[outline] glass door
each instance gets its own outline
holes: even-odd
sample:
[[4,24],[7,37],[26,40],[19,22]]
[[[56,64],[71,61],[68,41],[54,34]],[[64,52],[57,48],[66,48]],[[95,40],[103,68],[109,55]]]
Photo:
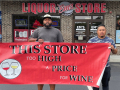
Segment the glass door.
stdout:
[[97,15],[93,16],[75,16],[74,25],[74,35],[73,42],[78,43],[87,43],[89,39],[95,36],[97,36],[97,29],[98,25],[103,24],[105,23],[103,23],[104,21],[104,17],[101,15]]
[[97,36],[97,29],[98,25],[102,24],[102,22],[89,22],[89,39],[93,37]]
[[103,24],[103,22],[96,22],[88,21],[84,21],[78,22],[80,21],[75,21],[75,28],[74,32],[75,30],[74,35],[74,42],[77,43],[87,43],[88,40],[93,37],[97,36],[97,29],[98,25]]

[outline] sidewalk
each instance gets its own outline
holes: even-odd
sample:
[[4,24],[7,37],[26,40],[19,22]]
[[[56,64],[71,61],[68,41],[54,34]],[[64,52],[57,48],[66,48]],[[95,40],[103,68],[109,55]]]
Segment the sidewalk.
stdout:
[[110,62],[120,62],[120,55],[110,55]]

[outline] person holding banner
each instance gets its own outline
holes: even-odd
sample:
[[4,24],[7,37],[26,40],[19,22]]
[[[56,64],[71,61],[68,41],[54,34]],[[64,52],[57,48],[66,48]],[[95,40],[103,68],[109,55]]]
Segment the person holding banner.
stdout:
[[[97,36],[94,37],[89,40],[88,43],[111,43],[111,45],[107,48],[110,48],[113,54],[116,54],[117,52],[117,50],[114,42],[113,39],[110,38],[104,35],[106,35],[106,30],[105,25],[102,25],[102,24],[98,26],[97,29]],[[109,84],[110,78],[111,74],[110,76],[110,70],[111,70],[109,62],[110,58],[110,57],[109,55],[108,60],[107,65],[106,65],[104,73],[102,79],[102,86],[103,90],[109,90]],[[99,88],[93,87],[93,90],[99,90]]]
[[[31,42],[35,42],[36,40],[40,41],[38,42],[42,44],[44,42],[63,42],[63,37],[60,31],[60,30],[57,29],[51,26],[52,24],[52,20],[51,15],[47,14],[45,15],[44,15],[43,19],[43,23],[44,27],[37,28],[31,36],[30,36],[28,41]],[[55,84],[50,84],[50,90],[55,90]],[[43,84],[38,84],[38,90],[42,90],[43,86]]]

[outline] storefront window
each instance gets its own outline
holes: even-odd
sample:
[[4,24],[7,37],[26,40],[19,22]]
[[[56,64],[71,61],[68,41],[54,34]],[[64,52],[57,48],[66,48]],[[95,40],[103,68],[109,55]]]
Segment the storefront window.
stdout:
[[14,36],[14,42],[27,42],[28,40],[28,16],[19,15],[15,15],[14,17],[13,15],[13,26],[14,30],[13,28]]
[[116,44],[120,44],[120,15],[117,15],[116,18],[116,38],[115,42]]
[[[28,35],[32,35],[32,34],[36,28],[41,27],[43,27],[43,16],[38,15],[40,16],[37,15],[35,16],[29,16],[29,30],[30,34]],[[52,26],[59,29],[60,31],[60,16],[52,16],[52,22],[53,20]]]
[[29,19],[29,28],[32,29],[36,29],[38,27],[42,27],[43,26],[42,17],[43,16],[37,15],[35,16],[30,16]]
[[60,30],[60,16],[52,16],[52,20],[53,20],[52,26]]
[[[43,27],[43,15],[39,16],[41,15],[13,15],[13,26],[14,38],[14,42],[24,42],[28,41],[29,36],[32,35],[32,34],[36,28],[41,27]],[[60,16],[52,16],[52,20],[53,20],[52,26],[59,29],[60,31]]]
[[32,34],[36,28],[41,27],[43,27],[43,23],[42,18],[44,16],[40,15],[42,16],[38,15],[33,15],[35,16],[29,16],[29,33],[30,31],[29,36],[32,35]]
[[17,15],[13,17],[13,25],[14,29],[28,29],[28,16],[25,16]]
[[91,16],[75,16],[75,19],[91,19]]

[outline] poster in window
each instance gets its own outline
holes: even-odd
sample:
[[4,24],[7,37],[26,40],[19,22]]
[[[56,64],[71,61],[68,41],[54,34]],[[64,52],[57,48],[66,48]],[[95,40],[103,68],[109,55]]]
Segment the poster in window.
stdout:
[[116,43],[119,43],[120,45],[120,30],[116,30]]
[[58,26],[58,21],[52,21],[52,26]]
[[27,42],[28,40],[28,29],[14,29],[14,42]]
[[30,29],[30,35],[32,35],[35,30],[36,29]]
[[24,26],[27,26],[27,19],[16,19],[15,22],[15,26],[22,26],[20,27]]

